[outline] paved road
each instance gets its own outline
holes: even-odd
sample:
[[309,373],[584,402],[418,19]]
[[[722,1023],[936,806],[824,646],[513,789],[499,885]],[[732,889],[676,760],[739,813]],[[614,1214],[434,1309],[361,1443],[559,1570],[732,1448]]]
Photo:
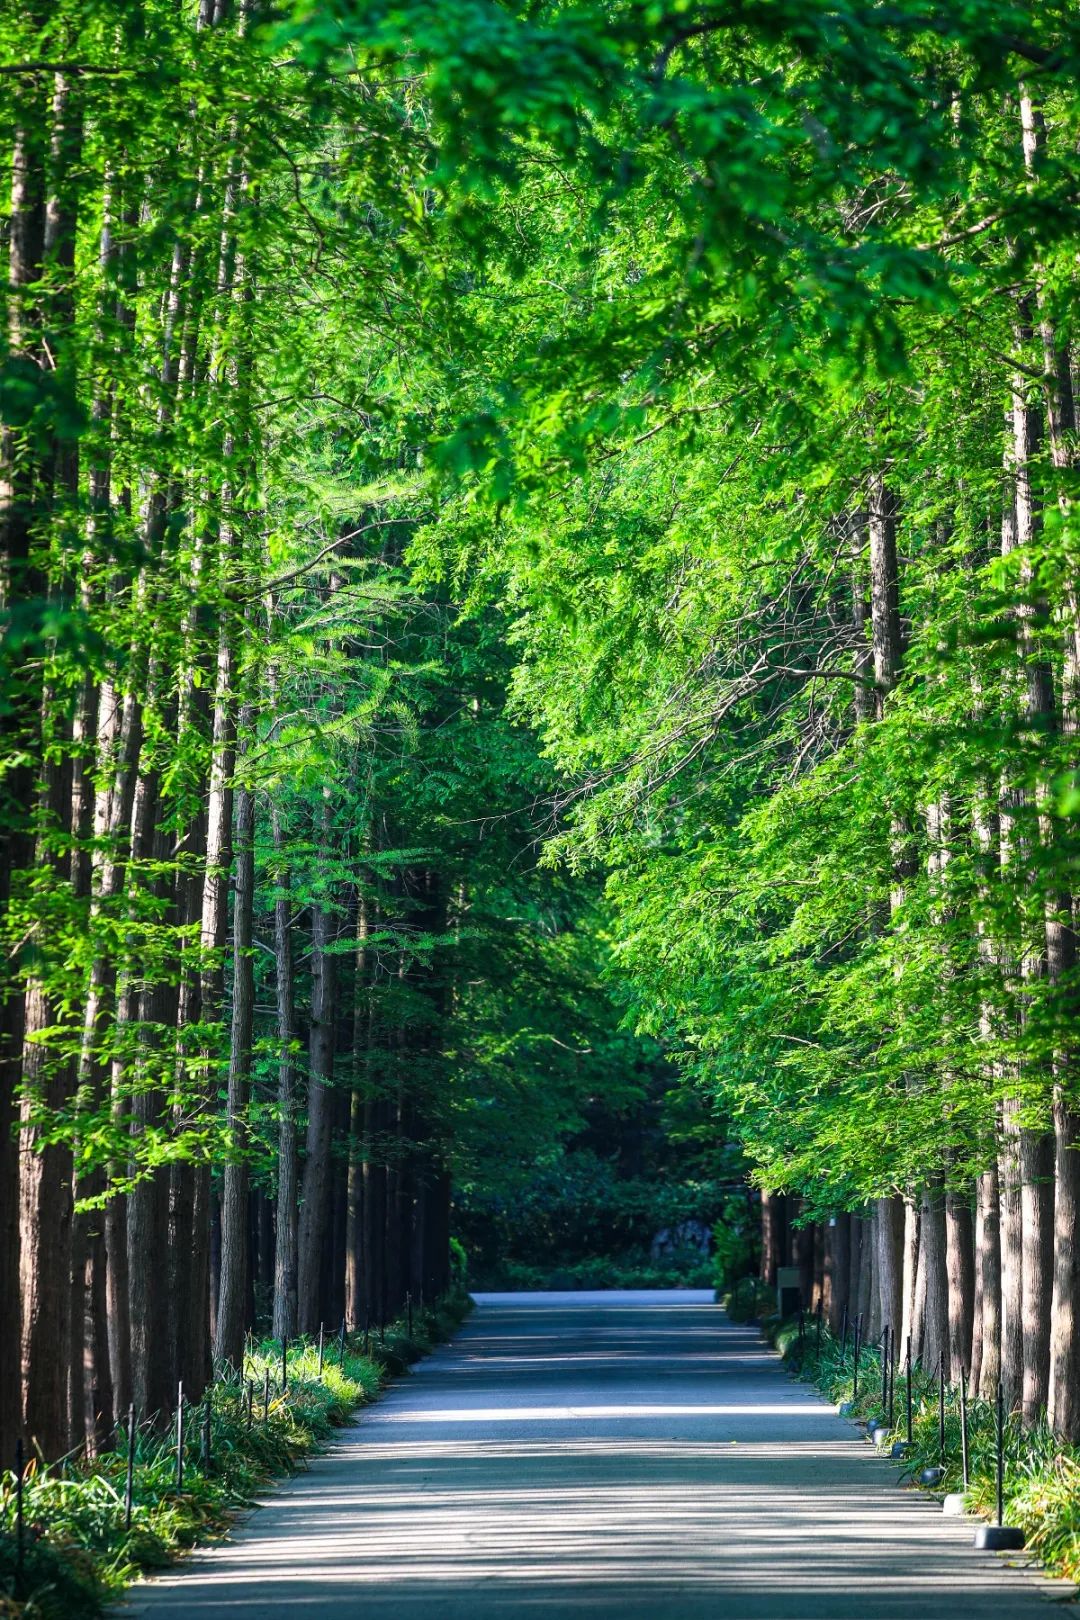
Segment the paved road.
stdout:
[[705,1293],[485,1295],[453,1345],[428,1359],[222,1545],[133,1593],[129,1614],[153,1620],[700,1620],[1047,1620],[1046,1595],[1033,1578],[971,1549],[971,1526],[945,1519],[928,1499],[896,1487],[894,1470],[807,1388],[793,1382],[752,1330],[730,1324]]

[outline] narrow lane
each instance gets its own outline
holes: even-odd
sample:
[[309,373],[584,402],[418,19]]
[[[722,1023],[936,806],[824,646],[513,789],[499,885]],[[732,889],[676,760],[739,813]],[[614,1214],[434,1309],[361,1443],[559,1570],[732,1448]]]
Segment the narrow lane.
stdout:
[[128,1614],[158,1620],[518,1620],[968,1620],[1046,1620],[1046,1594],[1031,1577],[971,1548],[971,1526],[944,1517],[928,1499],[896,1487],[894,1470],[806,1387],[794,1382],[752,1329],[730,1324],[705,1293],[485,1295],[452,1346],[430,1357],[220,1546],[132,1593]]

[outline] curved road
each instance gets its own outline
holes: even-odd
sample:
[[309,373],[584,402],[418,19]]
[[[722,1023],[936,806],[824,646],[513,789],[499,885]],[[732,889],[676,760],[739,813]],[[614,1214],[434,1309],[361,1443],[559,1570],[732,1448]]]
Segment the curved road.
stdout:
[[703,1620],[1046,1620],[1048,1586],[971,1547],[971,1524],[945,1519],[931,1500],[896,1487],[895,1474],[815,1393],[793,1381],[752,1329],[730,1324],[706,1293],[486,1294],[454,1342],[420,1365],[226,1542],[133,1592],[127,1614],[156,1620]]

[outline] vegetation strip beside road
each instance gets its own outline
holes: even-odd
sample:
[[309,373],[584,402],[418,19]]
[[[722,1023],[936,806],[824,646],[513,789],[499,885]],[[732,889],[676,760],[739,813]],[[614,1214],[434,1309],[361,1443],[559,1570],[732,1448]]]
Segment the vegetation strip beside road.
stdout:
[[[1048,1573],[1071,1580],[1080,1580],[1080,1449],[1057,1441],[1045,1421],[1025,1430],[1018,1414],[1012,1414],[1005,1425],[1004,1522],[1024,1531],[1026,1551],[1039,1559]],[[852,1341],[844,1345],[825,1323],[806,1318],[801,1343],[798,1320],[763,1316],[759,1324],[764,1336],[775,1346],[795,1375],[817,1386],[829,1400],[847,1407],[856,1421],[883,1416],[881,1349],[870,1345],[861,1349],[858,1397],[854,1392]],[[996,1467],[994,1405],[989,1400],[968,1397],[969,1484],[965,1494],[968,1511],[989,1521],[995,1514]],[[896,1463],[899,1484],[914,1484],[923,1469],[940,1463],[937,1376],[917,1363],[912,1369],[913,1411],[911,1450]],[[959,1388],[947,1387],[945,1406],[945,1473],[935,1495],[963,1491],[960,1400]],[[893,1423],[880,1448],[887,1456],[895,1443],[906,1440],[904,1368],[896,1369]],[[750,1320],[749,1295],[742,1290],[728,1301],[728,1314],[737,1320]]]
[[[137,1430],[131,1529],[125,1527],[126,1440],[96,1459],[74,1459],[46,1471],[32,1463],[24,1483],[25,1535],[23,1578],[18,1581],[15,1530],[16,1494],[14,1473],[0,1474],[0,1616],[7,1620],[78,1620],[94,1616],[139,1575],[168,1565],[183,1552],[222,1535],[239,1510],[252,1506],[267,1482],[295,1471],[364,1405],[376,1400],[387,1382],[449,1337],[471,1308],[466,1294],[447,1296],[435,1309],[417,1314],[411,1334],[401,1321],[370,1337],[368,1354],[363,1352],[363,1334],[347,1336],[343,1358],[336,1340],[327,1343],[321,1373],[316,1341],[299,1341],[288,1353],[288,1391],[281,1393],[281,1342],[263,1339],[245,1359],[245,1375],[219,1378],[210,1387],[210,1458],[203,1454],[204,1401],[188,1409],[182,1489],[176,1489],[175,1427],[142,1426]],[[263,1392],[267,1374],[272,1390],[265,1417]],[[255,1393],[250,1424],[248,1417],[248,1383]]]

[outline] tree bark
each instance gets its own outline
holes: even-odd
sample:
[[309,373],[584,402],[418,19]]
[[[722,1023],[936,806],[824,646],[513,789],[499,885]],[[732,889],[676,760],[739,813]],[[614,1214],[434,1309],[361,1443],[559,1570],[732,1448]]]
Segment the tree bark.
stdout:
[[275,804],[271,810],[273,843],[276,863],[275,930],[276,998],[279,1053],[278,1066],[278,1183],[272,1331],[278,1340],[297,1334],[298,1274],[298,1189],[295,1064],[293,1050],[295,1027],[290,879],[284,860],[284,836],[280,812]]
[[[323,1246],[328,1229],[332,1139],[335,1029],[336,1021],[336,959],[330,950],[335,934],[334,918],[328,902],[314,904],[312,914],[312,1002],[309,1055],[308,1125],[298,1239],[299,1279],[299,1332],[316,1333],[321,1317],[320,1284]],[[320,844],[325,857],[329,858],[331,809],[328,793],[324,795]]]
[[965,1376],[969,1373],[974,1317],[974,1261],[973,1228],[971,1209],[966,1197],[951,1191],[946,1194],[945,1215],[948,1295],[948,1333],[950,1376],[952,1384],[958,1384],[962,1372]]
[[[236,789],[234,839],[235,893],[233,913],[233,991],[227,1104],[231,1151],[224,1167],[221,1207],[221,1267],[216,1322],[215,1357],[235,1368],[242,1368],[248,1291],[248,1176],[247,1107],[250,1078],[254,1017],[253,933],[255,796],[252,787],[242,780]],[[248,736],[252,721],[250,709],[241,711],[240,736]]]

